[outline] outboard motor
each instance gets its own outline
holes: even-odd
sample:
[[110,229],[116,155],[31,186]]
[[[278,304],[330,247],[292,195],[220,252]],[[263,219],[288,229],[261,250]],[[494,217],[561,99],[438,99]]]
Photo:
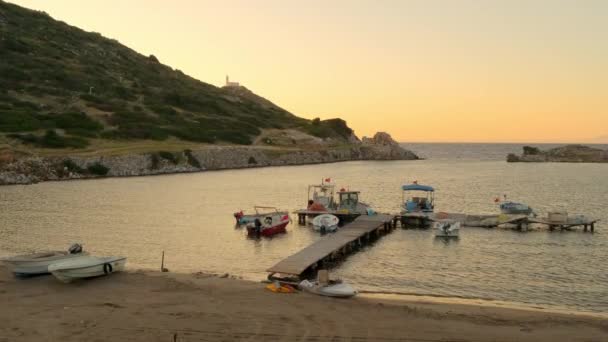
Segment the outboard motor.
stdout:
[[324,225],[323,224],[320,228],[320,231],[321,235],[325,235],[327,232],[326,226]]
[[259,219],[260,218],[256,218],[254,222],[255,226],[255,230],[256,234],[260,234],[261,233],[262,223]]
[[82,245],[78,244],[79,243],[75,243],[71,245],[68,250],[70,254],[77,254],[82,252],[83,250],[83,249]]

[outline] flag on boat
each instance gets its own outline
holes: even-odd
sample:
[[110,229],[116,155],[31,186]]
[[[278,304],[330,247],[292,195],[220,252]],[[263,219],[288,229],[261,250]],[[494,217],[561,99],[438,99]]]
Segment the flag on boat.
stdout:
[[331,183],[331,178],[326,178],[324,181],[329,183],[330,181]]

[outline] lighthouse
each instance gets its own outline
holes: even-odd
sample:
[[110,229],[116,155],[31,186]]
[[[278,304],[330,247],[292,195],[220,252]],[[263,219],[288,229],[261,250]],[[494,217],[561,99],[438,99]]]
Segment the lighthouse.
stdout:
[[225,87],[238,87],[241,85],[237,82],[230,82],[229,77],[230,76],[226,75],[226,80]]

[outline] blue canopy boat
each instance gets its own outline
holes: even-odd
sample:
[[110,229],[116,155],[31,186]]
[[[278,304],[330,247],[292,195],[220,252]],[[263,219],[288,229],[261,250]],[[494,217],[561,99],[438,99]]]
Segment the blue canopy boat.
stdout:
[[522,203],[512,202],[504,202],[500,204],[500,209],[501,213],[506,214],[518,214],[529,215],[533,212],[532,208],[527,205]]
[[430,186],[417,184],[415,181],[414,183],[402,186],[403,194],[403,208],[405,213],[421,212],[425,212],[429,213],[434,211],[434,188]]

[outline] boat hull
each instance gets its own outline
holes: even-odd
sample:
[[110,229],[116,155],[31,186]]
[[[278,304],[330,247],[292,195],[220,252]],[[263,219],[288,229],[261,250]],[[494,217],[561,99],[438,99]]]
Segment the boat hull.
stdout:
[[313,229],[316,231],[320,231],[333,232],[337,230],[339,222],[339,218],[333,215],[329,214],[323,214],[314,218],[312,222],[313,224]]
[[435,234],[436,237],[447,238],[459,238],[460,222],[440,221],[434,222]]
[[111,257],[105,258],[89,257],[88,259],[74,260],[78,262],[61,262],[53,264],[48,267],[50,273],[52,273],[60,281],[68,283],[78,279],[96,277],[102,276],[117,272],[124,270],[126,263],[126,257]]
[[255,236],[259,235],[262,236],[272,236],[277,234],[286,233],[286,227],[289,222],[290,221],[287,221],[271,227],[265,227],[258,231],[255,227],[247,226],[248,235]]
[[4,259],[2,261],[7,264],[13,273],[17,276],[21,276],[25,277],[45,274],[49,273],[48,269],[49,265],[59,262],[88,256],[88,253],[82,253],[72,254],[62,251],[54,251],[52,252],[45,252],[27,255],[23,255]]
[[509,214],[526,215],[530,215],[533,211],[531,207],[522,203],[512,202],[505,202],[500,205],[500,210],[502,214]]
[[327,285],[320,285],[316,282],[311,282],[307,280],[303,280],[299,285],[302,290],[313,294],[330,297],[343,298],[347,298],[355,296],[358,292],[353,287],[348,284],[344,283],[331,284]]

